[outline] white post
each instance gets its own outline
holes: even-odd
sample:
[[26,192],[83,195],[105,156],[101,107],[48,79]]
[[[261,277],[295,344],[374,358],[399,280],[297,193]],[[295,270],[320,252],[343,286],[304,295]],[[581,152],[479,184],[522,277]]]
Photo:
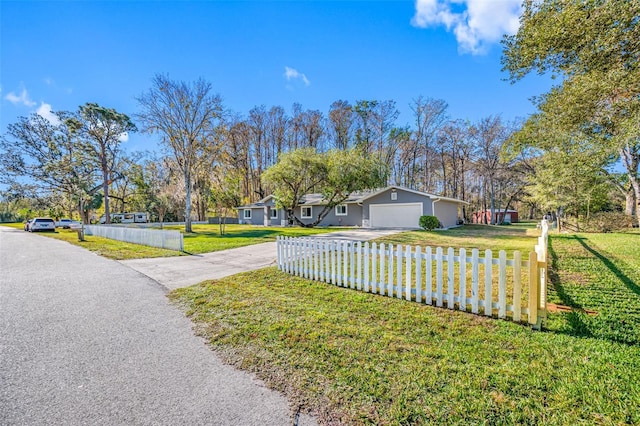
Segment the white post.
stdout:
[[313,254],[314,270],[314,280],[317,281],[319,280],[319,267],[320,255],[319,244],[318,240],[314,238],[313,241],[313,250],[314,256]]
[[363,285],[362,278],[362,269],[363,249],[361,241],[356,243],[357,257],[357,286],[358,290],[361,290]]
[[459,300],[459,311],[466,311],[466,306],[467,302],[466,295],[466,249],[462,248],[459,252],[459,260],[460,264],[459,275],[460,284],[459,288],[460,293]]
[[415,251],[416,267],[416,271],[415,275],[416,291],[415,301],[418,303],[422,303],[422,292],[421,288],[422,272],[422,256],[421,247],[417,246]]
[[454,280],[455,276],[455,256],[454,249],[450,247],[447,252],[447,272],[448,276],[447,279],[448,285],[447,294],[448,298],[447,303],[449,309],[453,310],[455,305],[455,284]]
[[356,275],[355,274],[355,251],[356,243],[352,241],[349,245],[350,249],[350,282],[350,288],[355,288]]
[[432,289],[433,291],[432,274],[432,265],[433,261],[432,256],[432,249],[429,245],[427,248],[426,246],[425,267],[425,302],[430,305],[434,304],[433,303],[433,294]]
[[396,272],[397,277],[396,280],[396,298],[402,298],[402,284],[403,282],[402,277],[403,261],[402,263],[403,255],[402,247],[399,243],[396,247],[396,265],[397,263]]
[[302,244],[303,252],[303,277],[308,279],[309,275],[309,240],[305,238],[301,240]]
[[479,310],[479,249],[472,249],[472,299],[471,303],[472,307],[471,309],[473,314],[478,314]]
[[492,262],[493,264],[492,252],[489,248],[485,252],[485,306],[484,308],[486,316],[491,316],[492,312]]
[[352,243],[348,241],[344,241],[343,246],[343,286],[345,287],[349,287],[349,267],[348,262],[349,264],[349,259],[350,247]]
[[337,279],[336,283],[338,286],[342,286],[342,263],[343,241],[339,239],[336,243],[337,245],[337,259],[336,264],[337,272],[336,270]]
[[[378,276],[377,271],[377,244],[374,242],[372,245],[370,258],[369,255],[369,249],[368,242],[364,244],[367,248],[367,254],[365,258],[366,259],[365,268],[365,285],[369,286],[370,283],[371,287],[371,293],[377,293],[377,288],[376,284]],[[371,259],[371,273],[369,276],[369,259]],[[368,278],[371,277],[371,279]]]
[[443,307],[443,250],[441,247],[437,247],[436,252],[436,307]]
[[405,250],[405,257],[406,261],[405,270],[405,299],[410,301],[412,294],[411,270],[412,262],[411,263],[412,257],[411,246],[407,245]]
[[394,255],[393,244],[388,244],[388,260],[387,283],[387,294],[390,298],[394,296],[393,276],[394,260]]
[[331,280],[331,241],[325,241],[327,240],[323,241],[324,249],[324,253],[323,255],[325,263],[324,272],[325,279],[323,280],[328,284]]
[[[373,259],[374,264],[375,262],[375,251],[376,243],[373,244],[373,255],[371,252],[368,241],[364,243],[364,272],[363,277],[364,283],[363,281],[364,290],[368,292],[370,283],[370,263],[369,258],[370,260],[370,254]],[[375,282],[375,272],[373,272],[374,278]]]
[[517,322],[521,321],[522,306],[521,299],[521,253],[518,251],[514,251],[514,277],[513,300],[513,321]]
[[337,281],[336,278],[336,255],[337,257],[336,250],[337,252],[336,244],[335,240],[330,242],[331,264],[331,279],[330,283],[335,285]]
[[[383,295],[385,294],[385,278],[384,280],[386,270],[385,265],[385,244],[381,243],[379,248],[380,264],[379,275],[380,279],[379,282],[380,290],[380,294]],[[375,270],[373,273],[375,274]]]
[[506,295],[506,278],[507,274],[506,269],[506,251],[500,249],[499,256],[499,308],[498,317],[502,319],[506,318],[506,304],[507,300]]

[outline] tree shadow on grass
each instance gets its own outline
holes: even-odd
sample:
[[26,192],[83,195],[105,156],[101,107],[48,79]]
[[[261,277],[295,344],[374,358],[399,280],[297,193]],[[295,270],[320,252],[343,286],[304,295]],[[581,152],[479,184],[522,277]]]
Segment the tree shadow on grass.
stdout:
[[586,243],[586,239],[578,236],[573,236],[573,238],[581,244],[586,250],[592,254],[597,258],[631,291],[637,295],[640,295],[640,287],[628,276],[621,270],[608,258],[597,251]]
[[584,307],[571,296],[562,283],[560,277],[557,272],[558,270],[557,260],[558,260],[557,254],[553,247],[551,238],[548,244],[548,250],[549,258],[551,262],[548,268],[548,278],[563,305],[571,307],[573,311],[559,315],[564,315],[567,325],[570,329],[561,331],[561,333],[579,337],[594,337],[588,325],[585,321],[585,312]]
[[[640,335],[636,330],[638,322],[635,316],[610,304],[603,306],[593,306],[602,309],[596,316],[589,316],[582,305],[571,295],[570,287],[564,285],[558,274],[558,256],[550,239],[548,251],[550,263],[548,270],[548,278],[562,304],[572,308],[572,312],[554,314],[550,314],[550,322],[553,316],[560,324],[554,322],[559,328],[551,327],[550,331],[575,337],[604,339],[614,342],[629,345],[637,345],[640,341]],[[600,261],[614,274],[617,279],[636,295],[640,295],[640,287],[615,264],[608,258],[587,244],[586,239],[576,236],[572,236],[582,247]]]

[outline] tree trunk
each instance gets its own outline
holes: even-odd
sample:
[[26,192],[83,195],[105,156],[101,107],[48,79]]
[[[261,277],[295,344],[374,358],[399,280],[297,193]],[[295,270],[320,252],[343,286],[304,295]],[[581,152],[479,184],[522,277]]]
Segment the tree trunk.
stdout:
[[632,182],[634,192],[635,196],[635,213],[639,228],[640,226],[640,181],[639,183],[637,179],[633,179]]
[[629,216],[635,216],[636,212],[636,198],[635,193],[633,187],[630,187],[628,191],[625,194],[625,214]]
[[189,171],[185,169],[184,173],[185,187],[186,191],[185,210],[185,233],[192,233],[191,216],[191,182],[190,175]]
[[103,191],[104,195],[105,217],[105,224],[111,224],[110,215],[109,192],[109,172],[105,164],[103,164]]
[[638,173],[638,164],[640,160],[637,150],[632,149],[628,144],[620,150],[620,156],[622,157],[626,170],[635,198],[635,212],[639,227],[640,225],[640,183]]

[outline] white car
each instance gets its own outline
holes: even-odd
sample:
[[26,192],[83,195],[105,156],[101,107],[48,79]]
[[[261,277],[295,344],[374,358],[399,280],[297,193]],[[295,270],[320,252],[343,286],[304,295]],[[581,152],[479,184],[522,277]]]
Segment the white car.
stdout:
[[56,227],[60,227],[64,229],[74,229],[81,226],[80,222],[75,221],[67,218],[63,218],[56,222]]
[[28,229],[30,232],[45,231],[50,231],[55,232],[55,223],[53,219],[49,218],[34,218],[30,223]]

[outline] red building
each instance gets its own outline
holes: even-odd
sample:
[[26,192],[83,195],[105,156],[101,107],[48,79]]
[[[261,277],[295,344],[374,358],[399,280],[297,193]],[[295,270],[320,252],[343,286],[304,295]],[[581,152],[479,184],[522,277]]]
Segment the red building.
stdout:
[[[495,223],[516,223],[519,221],[518,216],[518,212],[515,210],[506,210],[502,209],[496,211],[495,218]],[[488,209],[479,211],[473,213],[472,218],[472,223],[483,224],[490,224],[492,219],[492,210]]]

